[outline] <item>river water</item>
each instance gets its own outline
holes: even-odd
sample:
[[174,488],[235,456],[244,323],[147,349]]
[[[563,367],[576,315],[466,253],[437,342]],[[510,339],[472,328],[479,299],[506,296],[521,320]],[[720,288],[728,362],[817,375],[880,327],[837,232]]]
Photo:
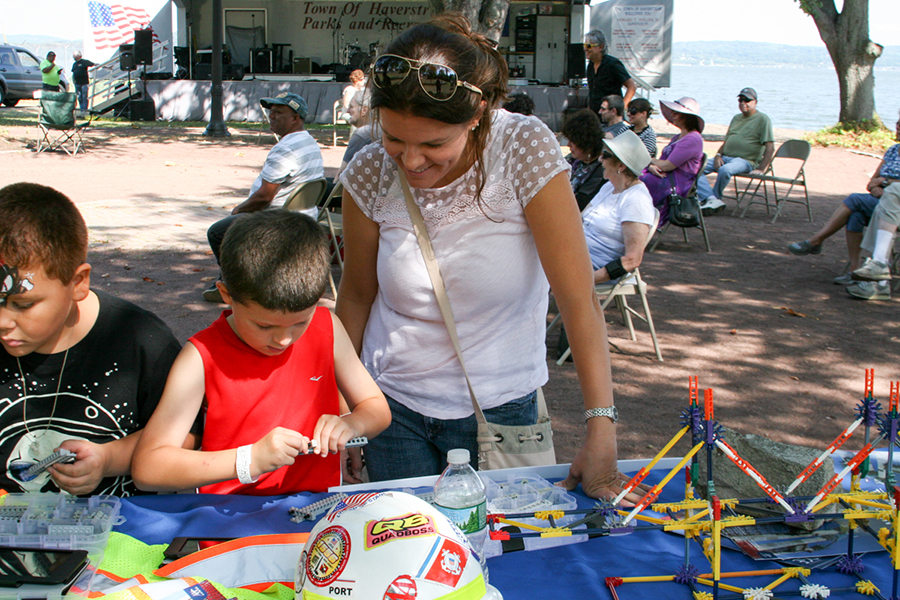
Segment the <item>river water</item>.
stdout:
[[[672,100],[685,96],[692,96],[701,104],[701,113],[706,122],[727,125],[738,110],[736,97],[743,87],[752,87],[757,91],[759,98],[757,109],[770,116],[775,128],[781,128],[813,131],[831,126],[837,122],[840,107],[838,81],[835,71],[829,68],[800,67],[796,68],[766,67],[672,66],[672,87],[658,90],[649,96],[655,104],[661,99]],[[876,111],[891,129],[897,120],[900,103],[900,70],[875,68],[875,91]]]

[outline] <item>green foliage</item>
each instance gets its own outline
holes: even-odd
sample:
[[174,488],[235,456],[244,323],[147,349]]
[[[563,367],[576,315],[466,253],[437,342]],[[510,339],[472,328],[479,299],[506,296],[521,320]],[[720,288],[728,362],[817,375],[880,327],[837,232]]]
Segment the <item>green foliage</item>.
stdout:
[[815,146],[824,147],[832,146],[864,150],[879,154],[883,153],[887,148],[896,143],[894,132],[883,125],[880,119],[876,115],[875,119],[862,121],[857,123],[839,123],[831,127],[807,134],[806,139]]

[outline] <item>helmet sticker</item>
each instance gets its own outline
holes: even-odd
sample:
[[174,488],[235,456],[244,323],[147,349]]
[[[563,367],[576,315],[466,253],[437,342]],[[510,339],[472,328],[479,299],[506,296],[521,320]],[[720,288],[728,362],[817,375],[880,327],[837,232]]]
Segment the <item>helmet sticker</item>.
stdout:
[[355,510],[370,503],[376,499],[384,495],[383,491],[378,493],[362,494],[356,494],[341,500],[329,510],[325,517],[329,522],[333,522],[338,515],[346,511]]
[[416,600],[417,596],[417,587],[413,578],[408,575],[401,575],[392,582],[387,589],[383,600]]
[[396,539],[419,537],[437,534],[433,519],[429,516],[419,513],[409,513],[405,515],[378,520],[371,520],[366,523],[365,549],[369,550]]
[[452,587],[456,587],[465,569],[468,560],[469,554],[463,546],[452,540],[442,537],[438,537],[430,552],[417,577],[422,578]]
[[344,569],[350,556],[351,544],[350,536],[347,530],[340,526],[331,526],[319,533],[312,545],[307,556],[305,571],[307,577],[311,583],[319,587],[325,586],[336,580]]

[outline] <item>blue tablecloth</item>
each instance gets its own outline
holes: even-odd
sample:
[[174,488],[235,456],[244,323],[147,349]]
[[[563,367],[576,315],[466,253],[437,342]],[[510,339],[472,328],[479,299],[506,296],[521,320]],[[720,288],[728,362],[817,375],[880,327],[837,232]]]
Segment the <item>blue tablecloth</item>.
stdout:
[[[490,582],[500,590],[506,600],[533,598],[612,598],[605,584],[605,577],[673,575],[684,561],[684,538],[680,535],[655,531],[645,531],[629,535],[601,537],[584,542],[547,550],[512,552],[489,560]],[[294,524],[289,519],[289,507],[306,505],[328,496],[303,494],[280,497],[219,496],[197,494],[130,497],[123,501],[121,513],[125,520],[115,530],[151,544],[169,543],[175,536],[239,537],[259,534],[310,531],[313,523]],[[674,582],[647,584],[626,584],[616,589],[621,600],[657,598],[690,600],[690,589]],[[864,556],[865,578],[874,582],[886,599],[890,598],[892,571],[888,554],[881,552]],[[831,598],[861,598],[852,588],[857,578],[830,571],[813,571],[810,581],[832,588]],[[738,551],[724,550],[722,571],[741,571],[779,568],[775,563],[752,560]],[[765,587],[775,576],[747,579],[731,579],[722,581],[741,587]],[[695,542],[691,547],[691,560],[702,574],[712,570]],[[798,596],[799,580],[793,580],[775,589],[775,597]],[[673,482],[663,493],[659,501],[678,501],[681,487]],[[575,492],[581,509],[592,507],[596,503],[582,494],[580,488]],[[665,476],[665,471],[652,471],[647,480],[652,483]],[[732,592],[720,591],[719,599],[742,597]]]

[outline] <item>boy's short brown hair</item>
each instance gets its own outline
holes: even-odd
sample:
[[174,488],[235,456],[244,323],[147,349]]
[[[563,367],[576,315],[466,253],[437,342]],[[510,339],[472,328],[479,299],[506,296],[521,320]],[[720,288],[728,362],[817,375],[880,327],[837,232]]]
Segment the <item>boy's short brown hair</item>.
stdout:
[[77,269],[87,259],[88,233],[84,219],[72,201],[63,194],[47,186],[25,182],[12,184],[0,189],[0,262],[19,267],[42,267],[49,278],[55,278],[65,285],[71,281]]
[[311,218],[300,213],[280,209],[254,212],[235,220],[228,230],[222,242],[220,262],[223,281],[234,301],[243,304],[251,301],[268,310],[287,312],[300,312],[316,304],[323,294],[327,283],[331,258],[326,237],[320,226]]

